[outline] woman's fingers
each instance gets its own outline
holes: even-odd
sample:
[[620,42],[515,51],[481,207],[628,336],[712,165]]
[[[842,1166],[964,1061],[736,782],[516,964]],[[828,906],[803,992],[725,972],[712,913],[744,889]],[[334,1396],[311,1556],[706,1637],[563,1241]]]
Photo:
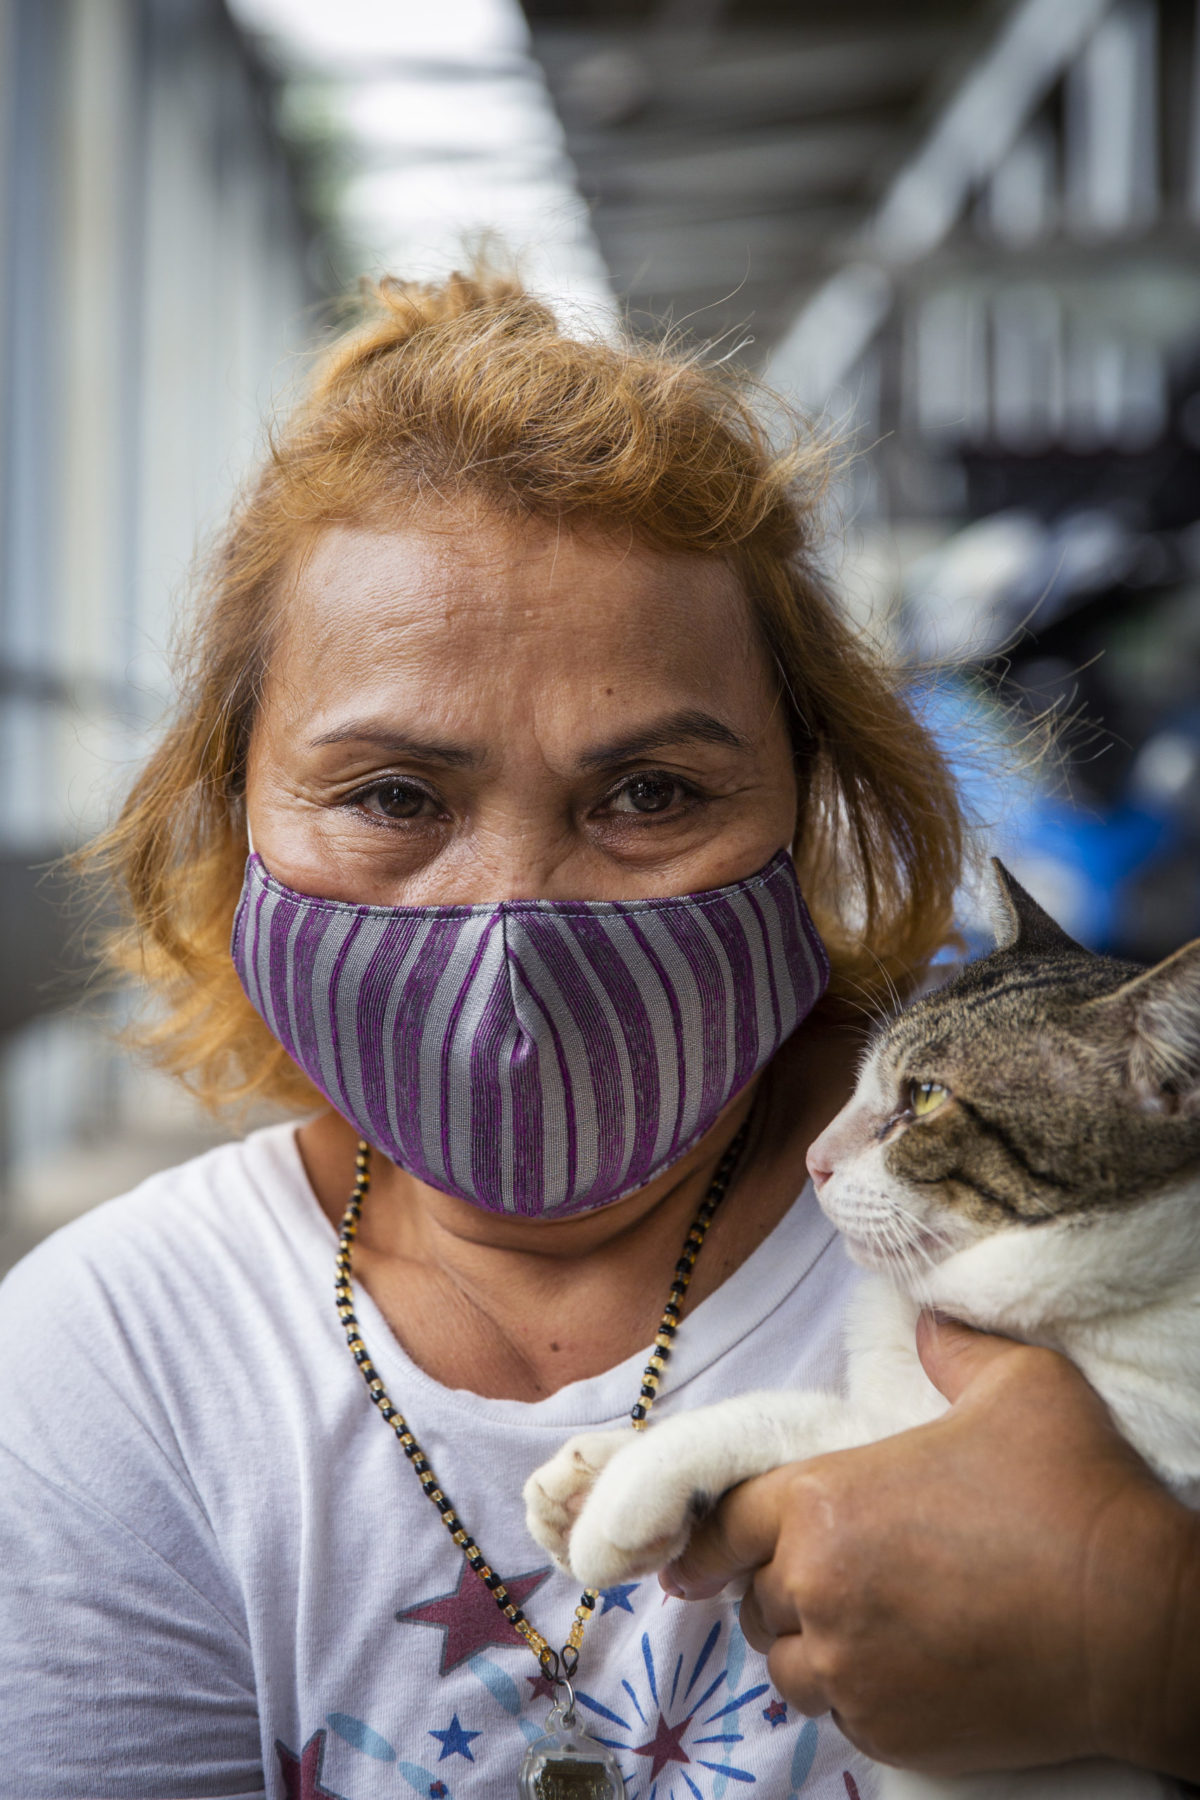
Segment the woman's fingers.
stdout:
[[977,1331],[962,1323],[925,1311],[919,1316],[916,1338],[918,1353],[926,1374],[935,1387],[952,1403],[956,1402],[969,1387],[992,1367],[1002,1365],[1013,1349],[1012,1340]]
[[744,1635],[751,1646],[762,1654],[767,1655],[777,1640],[777,1635],[768,1628],[763,1618],[753,1583],[744,1596],[739,1609],[739,1621]]
[[[776,1687],[807,1715],[817,1716],[830,1710],[830,1702],[802,1634],[797,1587],[803,1583],[801,1546],[813,1491],[801,1464],[778,1469],[734,1488],[710,1517],[697,1527],[685,1553],[659,1576],[666,1591],[691,1600],[712,1598],[730,1584],[748,1583],[739,1611],[741,1628],[749,1644],[765,1656]],[[781,1539],[788,1547],[787,1555],[779,1557]]]
[[781,1513],[789,1483],[790,1465],[739,1485],[726,1495],[713,1514],[697,1526],[683,1555],[661,1572],[659,1580],[668,1593],[691,1600],[712,1598],[733,1581],[741,1580],[771,1557],[780,1533]]
[[831,1703],[823,1682],[814,1671],[808,1645],[802,1634],[793,1634],[776,1639],[767,1652],[768,1672],[777,1691],[788,1698],[798,1711],[810,1717],[818,1717],[831,1711]]

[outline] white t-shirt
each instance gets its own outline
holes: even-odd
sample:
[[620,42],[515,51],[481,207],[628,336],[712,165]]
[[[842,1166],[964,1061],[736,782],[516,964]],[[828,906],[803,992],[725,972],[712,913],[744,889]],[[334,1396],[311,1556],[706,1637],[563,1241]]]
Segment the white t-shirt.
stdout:
[[[334,1310],[334,1235],[306,1180],[292,1126],[268,1129],[155,1177],[52,1237],[13,1271],[0,1290],[0,1789],[3,1800],[197,1800],[263,1794],[284,1800],[510,1800],[527,1742],[540,1734],[548,1708],[535,1660],[465,1564],[367,1394]],[[580,1718],[617,1752],[631,1800],[710,1800],[753,1791],[768,1800],[867,1800],[871,1773],[827,1718],[809,1722],[772,1690],[764,1661],[745,1644],[731,1600],[685,1604],[647,1580],[606,1591],[587,1630],[578,1679]],[[361,1288],[358,1313],[374,1362],[468,1526],[540,1631],[560,1645],[579,1596],[525,1532],[520,1495],[525,1478],[572,1432],[620,1424],[637,1394],[644,1353],[534,1405],[442,1388],[411,1362]],[[663,1414],[768,1384],[830,1386],[841,1378],[839,1322],[853,1270],[807,1188],[775,1231],[725,1284],[684,1319],[658,1408]]]

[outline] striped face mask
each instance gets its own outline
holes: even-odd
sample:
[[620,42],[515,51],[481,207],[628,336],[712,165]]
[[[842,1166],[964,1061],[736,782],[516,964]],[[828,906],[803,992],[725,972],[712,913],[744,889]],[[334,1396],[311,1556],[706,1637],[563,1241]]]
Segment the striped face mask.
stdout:
[[303,896],[271,877],[257,854],[250,855],[234,926],[232,956],[246,993],[276,1038],[336,1110],[369,1142],[425,1183],[490,1211],[557,1218],[605,1206],[643,1187],[689,1150],[815,1005],[828,981],[828,959],[801,897],[790,857],[781,851],[758,875],[726,887],[692,895],[627,902],[508,901],[494,904],[405,907],[358,905]]

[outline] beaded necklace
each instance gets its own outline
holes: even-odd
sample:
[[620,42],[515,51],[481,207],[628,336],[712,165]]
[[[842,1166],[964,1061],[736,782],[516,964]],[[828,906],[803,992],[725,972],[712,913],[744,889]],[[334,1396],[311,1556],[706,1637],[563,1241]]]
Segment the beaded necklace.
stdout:
[[[354,1187],[341,1222],[335,1266],[335,1297],[348,1345],[365,1382],[371,1399],[395,1435],[424,1490],[471,1569],[490,1592],[499,1610],[527,1643],[555,1689],[565,1689],[565,1701],[556,1700],[543,1737],[529,1747],[522,1770],[522,1791],[528,1800],[619,1800],[625,1789],[615,1758],[577,1725],[573,1687],[584,1631],[598,1599],[597,1590],[587,1589],[580,1596],[566,1642],[558,1653],[526,1617],[461,1521],[406,1420],[387,1393],[366,1348],[353,1305],[352,1252],[370,1179],[370,1145],[361,1138],[357,1144]],[[670,1355],[695,1263],[714,1216],[727,1191],[748,1136],[749,1120],[743,1123],[725,1151],[686,1236],[630,1418],[634,1430],[644,1430]]]

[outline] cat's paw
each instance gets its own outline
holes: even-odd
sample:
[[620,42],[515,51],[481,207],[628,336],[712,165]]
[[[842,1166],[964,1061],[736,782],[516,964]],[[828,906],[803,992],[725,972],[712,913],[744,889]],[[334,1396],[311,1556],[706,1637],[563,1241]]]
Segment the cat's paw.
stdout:
[[708,1498],[695,1492],[692,1481],[662,1451],[654,1436],[632,1438],[625,1436],[620,1451],[597,1477],[570,1534],[567,1565],[584,1586],[598,1590],[656,1572],[684,1551],[700,1504]]
[[600,1473],[621,1448],[628,1445],[631,1437],[627,1429],[612,1432],[582,1434],[568,1440],[553,1457],[530,1476],[523,1490],[529,1534],[564,1568],[569,1568],[568,1543],[581,1511]]

